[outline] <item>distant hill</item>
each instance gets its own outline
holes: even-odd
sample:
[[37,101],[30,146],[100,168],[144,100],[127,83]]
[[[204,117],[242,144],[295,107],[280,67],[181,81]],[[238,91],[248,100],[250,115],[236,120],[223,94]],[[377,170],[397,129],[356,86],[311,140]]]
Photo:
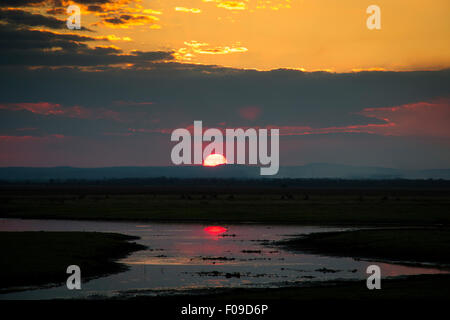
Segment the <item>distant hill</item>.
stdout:
[[289,166],[281,167],[278,174],[274,176],[259,176],[259,166],[227,165],[215,167],[191,166],[145,167],[114,167],[92,168],[58,167],[41,168],[35,167],[0,167],[0,180],[15,181],[38,181],[78,179],[83,180],[90,180],[136,178],[153,178],[157,177],[178,178],[234,178],[243,179],[266,178],[305,178],[309,179],[320,178],[357,179],[441,179],[450,180],[450,169],[416,170],[404,170],[391,168],[356,166],[322,163],[299,166]]
[[0,168],[0,180],[48,180],[52,179],[57,180],[77,179],[88,180],[111,179],[134,178],[153,178],[157,177],[180,178],[251,178],[259,176],[259,167],[237,166],[233,166],[228,166],[209,167],[197,166],[179,166],[157,167],[112,167],[90,168],[62,167],[50,167],[46,168],[30,167],[6,167]]
[[281,167],[277,177],[282,178],[292,177],[295,178],[330,178],[353,179],[450,179],[450,169],[416,170],[406,170],[381,167],[359,166],[323,163],[317,163],[301,166]]

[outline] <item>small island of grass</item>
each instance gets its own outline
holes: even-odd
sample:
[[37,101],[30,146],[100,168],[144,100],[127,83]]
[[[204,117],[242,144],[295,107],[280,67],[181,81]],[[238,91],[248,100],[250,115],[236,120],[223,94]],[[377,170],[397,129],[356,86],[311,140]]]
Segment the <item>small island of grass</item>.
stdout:
[[277,243],[288,249],[329,255],[340,256],[358,257],[362,258],[423,263],[431,263],[438,267],[448,267],[450,264],[450,228],[391,228],[389,229],[367,229],[351,231],[317,233],[281,241]]
[[63,283],[67,280],[66,268],[70,265],[78,265],[81,269],[82,281],[88,279],[126,270],[126,266],[115,261],[124,257],[134,251],[145,249],[145,246],[130,241],[138,238],[122,234],[91,232],[0,232],[0,251],[2,255],[0,262],[0,289],[9,290],[13,287],[46,285],[52,283],[58,284]]

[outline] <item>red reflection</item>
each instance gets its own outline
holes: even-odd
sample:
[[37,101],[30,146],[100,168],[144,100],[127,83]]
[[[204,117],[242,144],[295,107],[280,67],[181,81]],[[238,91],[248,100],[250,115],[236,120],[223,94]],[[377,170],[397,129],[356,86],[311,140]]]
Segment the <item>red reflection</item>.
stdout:
[[212,235],[217,235],[226,232],[227,230],[226,228],[219,226],[209,226],[204,228],[204,231]]

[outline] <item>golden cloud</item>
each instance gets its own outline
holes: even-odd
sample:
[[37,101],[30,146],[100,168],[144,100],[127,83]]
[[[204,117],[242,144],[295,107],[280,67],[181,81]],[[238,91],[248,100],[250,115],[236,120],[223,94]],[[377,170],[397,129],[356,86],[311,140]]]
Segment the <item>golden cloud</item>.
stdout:
[[203,0],[203,2],[212,2],[216,3],[216,6],[220,8],[223,8],[229,10],[245,10],[247,7],[246,2],[248,2],[248,0],[242,1],[238,1],[218,0]]
[[201,10],[197,8],[191,8],[179,7],[175,7],[175,11],[189,13],[201,13]]
[[199,42],[195,41],[183,42],[188,47],[185,47],[178,49],[174,56],[177,60],[184,61],[190,61],[197,54],[201,54],[218,55],[234,53],[243,53],[248,51],[248,49],[242,46],[238,43],[234,45],[230,46],[217,46],[213,47],[206,43]]

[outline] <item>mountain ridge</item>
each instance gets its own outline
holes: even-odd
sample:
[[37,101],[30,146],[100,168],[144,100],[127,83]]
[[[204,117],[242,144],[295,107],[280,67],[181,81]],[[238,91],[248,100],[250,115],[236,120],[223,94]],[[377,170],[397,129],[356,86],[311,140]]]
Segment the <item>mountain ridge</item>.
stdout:
[[132,178],[154,178],[158,177],[179,178],[233,178],[244,179],[267,178],[289,178],[322,179],[326,178],[341,179],[439,179],[450,180],[450,169],[428,169],[420,170],[400,169],[372,166],[357,166],[327,163],[313,163],[299,166],[282,166],[276,176],[259,176],[259,167],[242,165],[226,165],[214,167],[192,166],[129,166],[84,168],[67,166],[53,167],[0,167],[0,180],[13,181],[40,180],[67,180],[72,179],[89,180]]

